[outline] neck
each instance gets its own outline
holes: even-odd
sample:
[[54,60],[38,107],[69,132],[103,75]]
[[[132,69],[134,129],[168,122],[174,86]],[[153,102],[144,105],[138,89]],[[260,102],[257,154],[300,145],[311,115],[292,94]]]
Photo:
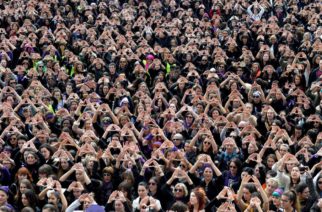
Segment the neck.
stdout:
[[199,207],[198,203],[197,203],[193,205],[193,211],[199,211]]

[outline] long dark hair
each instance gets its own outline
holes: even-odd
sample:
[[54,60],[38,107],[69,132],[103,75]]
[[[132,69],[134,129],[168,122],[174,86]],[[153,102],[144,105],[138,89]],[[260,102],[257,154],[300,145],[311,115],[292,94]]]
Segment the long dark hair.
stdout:
[[27,199],[29,203],[29,206],[33,208],[34,210],[37,207],[38,203],[38,198],[34,191],[30,189],[25,189],[27,190],[23,193]]
[[298,200],[296,192],[294,190],[290,190],[285,192],[281,195],[284,196],[288,197],[289,201],[293,203],[292,204],[293,209],[294,209],[298,212],[300,212],[301,211],[300,206],[300,204]]

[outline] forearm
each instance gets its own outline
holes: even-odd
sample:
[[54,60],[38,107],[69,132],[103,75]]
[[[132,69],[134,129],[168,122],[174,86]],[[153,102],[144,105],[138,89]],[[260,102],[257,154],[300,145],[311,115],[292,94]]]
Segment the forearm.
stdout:
[[62,182],[63,182],[68,179],[69,175],[70,176],[74,170],[72,169],[69,170],[69,171],[64,174],[64,175],[59,178],[59,181]]
[[76,210],[80,205],[81,207],[81,204],[79,200],[77,199],[73,202],[72,202],[66,210],[65,212],[72,212]]

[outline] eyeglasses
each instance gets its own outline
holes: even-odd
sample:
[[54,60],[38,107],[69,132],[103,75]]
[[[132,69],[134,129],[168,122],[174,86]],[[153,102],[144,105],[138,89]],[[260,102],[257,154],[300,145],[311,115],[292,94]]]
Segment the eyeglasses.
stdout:
[[180,189],[176,189],[173,191],[178,192],[182,192],[184,190]]
[[156,185],[156,183],[154,182],[150,182],[147,184],[152,185]]

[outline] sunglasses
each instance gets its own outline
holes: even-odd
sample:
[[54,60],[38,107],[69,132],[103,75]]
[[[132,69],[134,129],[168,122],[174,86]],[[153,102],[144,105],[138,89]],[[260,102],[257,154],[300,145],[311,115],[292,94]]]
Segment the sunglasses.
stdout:
[[176,189],[173,191],[178,192],[182,192],[184,190],[180,189]]
[[206,144],[210,144],[210,142],[206,142],[208,141],[202,143]]

